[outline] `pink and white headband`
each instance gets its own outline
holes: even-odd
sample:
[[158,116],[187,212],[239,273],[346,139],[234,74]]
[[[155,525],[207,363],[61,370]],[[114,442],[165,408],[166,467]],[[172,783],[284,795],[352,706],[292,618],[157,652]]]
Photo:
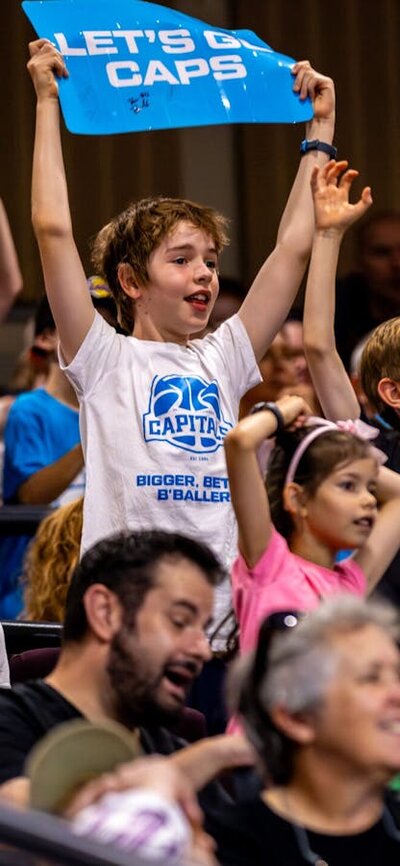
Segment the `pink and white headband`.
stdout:
[[[304,427],[312,426],[314,428],[302,440],[293,455],[288,468],[285,481],[285,486],[293,481],[300,461],[305,452],[315,439],[324,433],[334,430],[338,430],[350,433],[359,438],[365,440],[373,440],[379,435],[379,431],[375,428],[359,419],[353,420],[351,419],[334,422],[318,417],[311,416],[306,421]],[[372,456],[376,459],[378,465],[384,464],[387,459],[387,455],[381,450],[371,445]]]

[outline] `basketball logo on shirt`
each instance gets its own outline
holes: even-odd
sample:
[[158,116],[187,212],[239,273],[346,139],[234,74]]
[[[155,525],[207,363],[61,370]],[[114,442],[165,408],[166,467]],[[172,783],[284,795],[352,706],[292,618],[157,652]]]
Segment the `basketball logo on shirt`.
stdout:
[[215,382],[209,382],[199,377],[184,377],[177,375],[169,375],[161,377],[155,377],[152,383],[148,410],[143,417],[144,441],[164,441],[181,449],[197,453],[208,453],[216,451],[221,445],[226,434],[233,425],[222,416],[218,386]]

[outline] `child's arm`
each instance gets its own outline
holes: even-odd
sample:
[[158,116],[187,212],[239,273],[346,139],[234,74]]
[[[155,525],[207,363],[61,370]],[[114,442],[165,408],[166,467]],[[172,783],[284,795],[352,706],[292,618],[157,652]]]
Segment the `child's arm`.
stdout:
[[0,198],[0,322],[4,320],[8,312],[22,288],[22,277],[14,244],[9,224],[3,203]]
[[365,187],[357,204],[349,203],[349,194],[352,183],[358,172],[351,170],[344,171],[347,167],[347,161],[337,162],[331,161],[324,167],[313,171],[311,183],[315,213],[315,232],[306,290],[303,327],[304,349],[315,390],[326,418],[334,420],[360,417],[360,408],[352,385],[336,348],[334,329],[336,267],[342,238],[347,228],[366,212],[372,201],[370,187]]
[[36,129],[34,151],[32,185],[32,221],[39,247],[47,293],[56,324],[64,356],[68,364],[72,360],[92,324],[95,312],[87,287],[85,275],[73,237],[61,142],[57,78],[67,77],[67,71],[62,56],[48,41],[42,39],[30,44],[31,59],[27,65],[35,87],[37,98]]
[[[239,549],[249,567],[256,564],[268,546],[273,529],[271,519],[268,499],[262,475],[257,461],[257,449],[265,439],[274,435],[277,428],[277,421],[272,411],[265,409],[243,419],[225,436],[224,443],[232,503],[238,524],[239,538]],[[285,396],[276,403],[277,408],[281,412],[285,426],[289,426],[302,414],[309,414],[308,408],[303,399],[296,396]]]
[[368,586],[368,592],[372,591],[392,561],[400,546],[400,474],[381,466],[379,470],[376,493],[378,504],[378,513],[375,524],[367,541],[354,557],[366,575]]
[[[285,319],[295,298],[310,255],[314,228],[314,216],[312,198],[310,192],[310,180],[313,167],[327,163],[328,156],[319,150],[311,150],[303,156],[279,226],[276,247],[264,264],[255,279],[242,305],[239,314],[247,330],[257,359],[262,358]],[[314,116],[306,128],[307,140],[318,140],[331,144],[334,131],[335,109],[334,85],[330,79],[315,72],[306,60],[292,67],[295,76],[294,89],[303,100],[308,94],[313,100]]]

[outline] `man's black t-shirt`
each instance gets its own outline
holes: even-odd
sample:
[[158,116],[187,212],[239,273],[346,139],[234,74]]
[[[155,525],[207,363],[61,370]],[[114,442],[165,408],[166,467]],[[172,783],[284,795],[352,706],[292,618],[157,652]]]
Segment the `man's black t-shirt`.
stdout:
[[[56,690],[42,680],[33,680],[25,683],[17,684],[11,689],[0,689],[0,783],[24,774],[25,759],[35,744],[49,731],[58,725],[73,719],[83,718],[81,712]],[[156,753],[168,755],[185,746],[185,741],[164,728],[156,726],[139,729],[140,739],[144,752],[148,754]]]
[[[10,689],[0,689],[0,784],[18,776],[24,775],[25,760],[33,747],[48,731],[65,722],[83,717],[79,710],[62,696],[58,691],[42,680],[32,680],[16,685]],[[167,755],[172,754],[187,745],[186,741],[161,726],[150,725],[145,728],[139,727],[139,737],[144,753]],[[198,795],[200,805],[206,815],[213,814],[215,810],[225,804],[231,803],[232,799],[219,782],[215,781],[206,785]]]

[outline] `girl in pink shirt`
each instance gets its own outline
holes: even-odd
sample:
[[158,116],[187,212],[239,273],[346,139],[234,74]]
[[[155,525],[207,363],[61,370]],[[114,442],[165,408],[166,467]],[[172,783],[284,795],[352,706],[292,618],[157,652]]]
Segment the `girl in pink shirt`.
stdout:
[[[400,477],[380,465],[380,453],[366,439],[323,419],[306,419],[307,406],[301,397],[285,396],[274,404],[264,404],[263,410],[244,419],[227,435],[225,443],[232,500],[239,526],[239,555],[234,564],[232,576],[234,606],[239,625],[241,651],[247,651],[255,646],[260,623],[269,613],[280,610],[307,610],[317,606],[322,598],[340,591],[363,595],[376,584],[393,557],[399,545],[400,505]],[[270,459],[265,486],[257,459],[257,449],[265,439],[276,434],[276,443]],[[343,549],[356,551],[354,556],[337,563],[337,553]],[[304,426],[291,428],[299,420],[305,422]]]
[[[333,336],[333,287],[340,242],[346,228],[366,210],[372,200],[369,188],[365,188],[357,205],[348,202],[349,189],[356,172],[344,170],[348,164],[331,161],[325,169],[315,171],[312,182],[316,220],[316,228],[306,296],[304,327],[314,342],[315,352],[307,355],[319,401],[330,420],[309,417],[309,410],[303,399],[297,396],[284,396],[275,403],[262,404],[259,411],[243,419],[224,439],[232,500],[239,528],[239,555],[234,565],[232,577],[234,605],[239,625],[241,651],[255,647],[260,622],[270,613],[279,610],[307,610],[317,606],[321,598],[341,591],[362,595],[374,587],[390,563],[399,546],[400,506],[400,476],[381,465],[385,457],[367,441],[378,433],[360,421],[334,422],[341,417],[358,418],[359,408],[345,371],[337,354]],[[265,483],[257,458],[257,449],[271,436],[276,436]],[[342,549],[356,551],[352,557],[337,564],[337,555]],[[327,297],[319,297],[324,289]]]

